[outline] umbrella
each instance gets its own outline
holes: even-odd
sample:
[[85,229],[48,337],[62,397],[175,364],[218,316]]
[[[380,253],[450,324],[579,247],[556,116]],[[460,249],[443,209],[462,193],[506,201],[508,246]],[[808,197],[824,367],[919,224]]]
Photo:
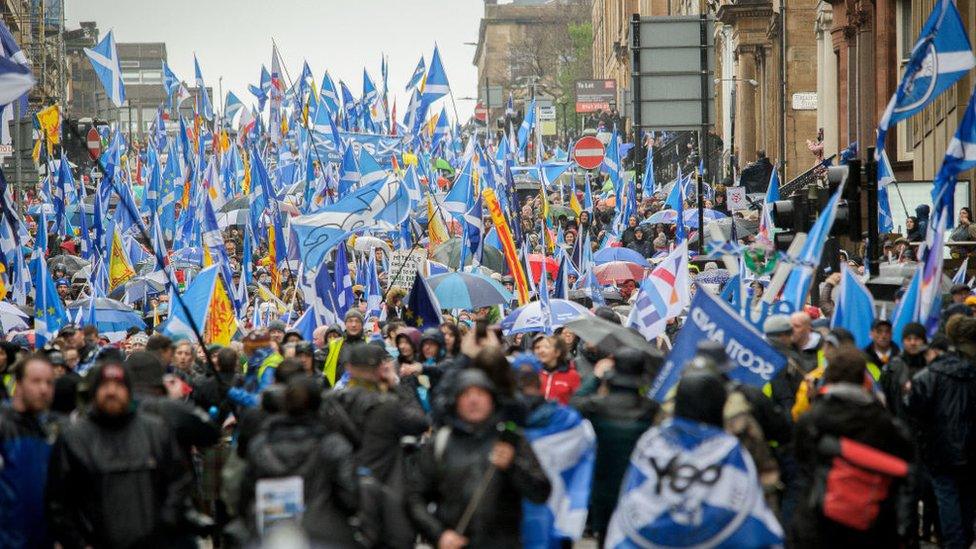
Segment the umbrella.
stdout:
[[673,209],[666,209],[654,213],[648,218],[641,223],[642,225],[655,224],[675,224],[677,217],[677,212]]
[[661,352],[647,342],[645,338],[638,332],[596,316],[590,316],[571,321],[565,324],[565,328],[569,329],[582,340],[611,354],[622,347],[630,347],[643,351],[660,362],[662,358]]
[[734,222],[737,237],[742,238],[757,235],[759,222],[758,220],[748,220],[740,218],[725,217],[711,222],[706,222],[706,236],[710,234],[712,227],[717,227],[721,232],[724,238],[727,240],[731,239],[731,228]]
[[441,170],[445,170],[453,174],[455,171],[453,167],[451,166],[449,162],[442,158],[436,158],[433,163],[433,168]]
[[639,281],[643,279],[645,270],[641,265],[625,261],[612,261],[594,267],[593,272],[600,284],[616,284],[628,280],[632,280]]
[[[540,301],[534,301],[512,311],[501,323],[501,328],[506,335],[518,333],[538,332],[544,329],[541,305]],[[551,325],[553,329],[563,326],[571,320],[592,316],[591,312],[582,305],[568,300],[560,299],[550,299]]]
[[576,213],[570,208],[566,206],[559,205],[549,206],[549,213],[551,218],[557,218],[560,216],[565,216],[569,219],[576,219]]
[[442,308],[471,310],[483,307],[511,302],[513,296],[502,285],[488,277],[480,274],[463,272],[454,272],[429,278],[428,282]]
[[[106,334],[124,332],[130,328],[134,327],[145,330],[145,324],[140,314],[131,307],[117,300],[106,298],[95,298],[95,314],[97,327],[100,332]],[[68,316],[75,319],[81,310],[82,317],[86,314],[91,302],[91,298],[86,298],[67,304]]]
[[[436,248],[431,256],[433,260],[444,264],[452,268],[456,268],[460,262],[461,238],[455,237],[440,245]],[[487,246],[483,247],[483,254],[481,263],[493,271],[502,273],[507,272],[507,267],[502,252],[496,248]],[[468,251],[465,258],[465,265],[470,264],[473,259],[473,255]]]
[[[683,220],[686,227],[691,228],[698,228],[698,208],[689,208],[684,210],[683,215]],[[722,213],[712,209],[704,208],[703,213],[704,219],[706,223],[722,219],[727,217],[729,217]]]
[[137,301],[143,299],[148,295],[162,293],[165,289],[165,273],[160,271],[151,274],[135,276],[122,285],[121,285],[109,294],[109,297],[115,299],[122,299],[124,296],[128,296],[128,302]]
[[357,251],[365,252],[375,248],[380,248],[387,252],[392,252],[391,248],[386,242],[379,238],[372,236],[365,235],[363,236],[356,236],[353,248]]
[[554,258],[540,254],[528,254],[528,260],[533,280],[539,282],[543,261],[545,264],[546,271],[554,278],[558,275],[559,266],[557,261]]
[[716,284],[720,286],[725,284],[731,277],[729,270],[717,268],[717,269],[706,270],[699,273],[694,277],[695,281],[701,284]]
[[24,329],[28,328],[28,323],[30,317],[10,302],[0,301],[0,331],[9,332],[15,330]]
[[85,260],[78,256],[63,254],[54,257],[48,260],[48,269],[53,272],[59,268],[63,269],[67,274],[72,275],[84,267],[90,265],[89,261]]
[[593,255],[593,260],[597,265],[614,261],[625,261],[638,264],[643,267],[649,267],[650,265],[644,257],[638,252],[629,248],[617,247],[608,247],[600,250]]

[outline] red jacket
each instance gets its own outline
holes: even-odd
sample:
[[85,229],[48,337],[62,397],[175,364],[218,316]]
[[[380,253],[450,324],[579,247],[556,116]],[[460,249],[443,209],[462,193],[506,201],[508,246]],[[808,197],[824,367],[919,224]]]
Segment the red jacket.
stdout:
[[540,381],[543,395],[546,400],[554,400],[564,405],[568,405],[570,399],[579,387],[581,383],[581,379],[573,363],[569,362],[558,366],[552,370],[543,369],[540,373]]

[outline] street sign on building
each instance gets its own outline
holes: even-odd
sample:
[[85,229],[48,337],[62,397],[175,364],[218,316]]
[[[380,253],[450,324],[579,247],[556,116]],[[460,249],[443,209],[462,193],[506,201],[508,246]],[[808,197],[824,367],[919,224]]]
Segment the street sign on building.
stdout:
[[573,150],[573,157],[578,166],[586,170],[594,169],[600,166],[603,160],[605,153],[605,148],[602,142],[594,136],[587,136],[578,140],[575,144]]
[[633,99],[635,107],[634,118],[636,125],[642,128],[668,130],[701,130],[703,126],[714,124],[714,19],[696,16],[655,16],[632,21],[631,44],[634,66]]
[[616,80],[606,79],[608,80],[580,80],[576,81],[576,100],[575,109],[577,113],[590,113],[602,110],[607,111],[616,106],[617,94]]

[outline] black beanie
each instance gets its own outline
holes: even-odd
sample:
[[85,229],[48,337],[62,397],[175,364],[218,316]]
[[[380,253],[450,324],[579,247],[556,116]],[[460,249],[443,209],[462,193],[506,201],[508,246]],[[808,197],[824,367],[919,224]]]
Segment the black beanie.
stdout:
[[154,353],[146,351],[131,352],[125,362],[132,385],[137,392],[149,392],[166,389],[163,383],[163,377],[165,373],[165,369],[159,359]]
[[921,324],[916,322],[912,322],[905,325],[903,329],[902,335],[902,339],[908,336],[916,336],[921,338],[927,342],[927,333],[925,327]]
[[113,360],[99,362],[88,376],[91,380],[91,394],[94,395],[97,391],[101,383],[117,375],[121,375],[121,381],[132,394],[132,382],[131,375],[125,367],[123,363]]

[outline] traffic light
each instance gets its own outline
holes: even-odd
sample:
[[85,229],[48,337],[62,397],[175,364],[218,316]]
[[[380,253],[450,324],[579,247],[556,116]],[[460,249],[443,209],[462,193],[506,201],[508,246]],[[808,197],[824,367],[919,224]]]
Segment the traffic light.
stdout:
[[846,165],[828,167],[827,178],[829,194],[833,195],[841,184],[843,189],[836,213],[835,219],[830,232],[831,236],[846,236],[853,241],[862,241],[861,191],[860,178],[861,167],[859,158],[850,160]]
[[781,251],[786,251],[789,247],[797,233],[809,231],[810,219],[811,212],[810,203],[805,193],[795,193],[786,200],[780,200],[773,203],[772,212],[773,223],[777,230],[774,239],[774,246]]

